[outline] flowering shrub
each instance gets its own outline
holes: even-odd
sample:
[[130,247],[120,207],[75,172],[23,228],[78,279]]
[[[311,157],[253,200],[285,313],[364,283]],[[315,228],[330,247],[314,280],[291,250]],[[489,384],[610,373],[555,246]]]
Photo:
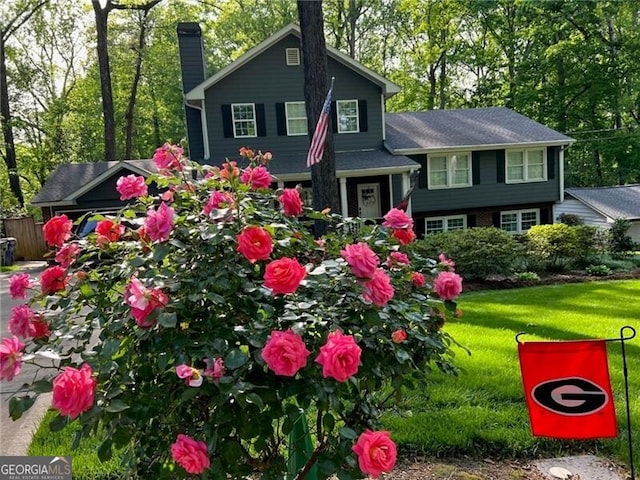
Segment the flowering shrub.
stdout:
[[[402,389],[423,386],[432,367],[454,373],[450,360],[450,336],[440,328],[457,310],[452,300],[461,292],[461,282],[450,259],[428,260],[413,251],[413,220],[402,210],[392,208],[381,225],[362,227],[358,221],[304,207],[297,189],[270,190],[273,179],[267,170],[270,155],[241,150],[243,166],[231,160],[211,169],[187,162],[178,146],[164,145],[154,155],[158,173],[150,177],[164,193],[153,198],[140,178],[125,176],[116,183],[121,197],[137,200],[110,218],[97,215],[98,229],[83,240],[71,238],[72,222],[61,214],[44,225],[46,242],[57,248],[56,265],[45,270],[38,280],[15,274],[9,287],[14,298],[32,294],[28,304],[15,309],[8,326],[13,336],[0,344],[0,379],[11,380],[25,361],[43,365],[52,360],[61,372],[52,380],[39,380],[10,400],[10,415],[18,419],[39,393],[53,391],[52,407],[60,414],[50,425],[55,431],[73,419],[79,426],[76,443],[100,424],[108,435],[98,450],[99,459],[109,458],[113,448],[126,448],[125,460],[133,473],[143,478],[177,478],[199,473],[208,478],[242,478],[258,472],[265,478],[282,478],[285,471],[302,479],[313,467],[323,479],[336,472],[342,478],[375,477],[394,468],[397,452],[391,433],[375,429],[381,409],[390,407]],[[314,445],[294,473],[287,461],[300,442],[291,433],[301,421],[307,421]],[[311,231],[316,220],[326,221],[328,233],[315,239]]]

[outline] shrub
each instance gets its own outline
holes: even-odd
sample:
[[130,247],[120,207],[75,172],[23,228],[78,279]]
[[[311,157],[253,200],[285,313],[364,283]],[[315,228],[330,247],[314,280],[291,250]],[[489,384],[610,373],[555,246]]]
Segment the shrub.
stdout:
[[562,213],[557,219],[562,223],[571,226],[577,226],[584,225],[584,219],[578,215],[574,214]]
[[[160,172],[150,178],[164,191],[159,197],[150,195],[136,177],[118,182],[120,194],[136,198],[135,203],[111,217],[99,217],[95,231],[81,241],[73,240],[70,221],[59,215],[46,224],[45,238],[57,246],[56,265],[44,271],[39,284],[27,275],[11,277],[11,289],[17,298],[38,289],[9,325],[14,337],[3,340],[1,379],[12,379],[24,361],[40,365],[54,360],[61,371],[55,379],[41,378],[12,398],[8,409],[14,420],[30,407],[38,393],[53,391],[53,406],[60,414],[48,425],[59,430],[72,421],[80,425],[74,444],[102,428],[107,437],[97,450],[99,459],[109,459],[113,448],[125,448],[124,461],[135,478],[180,478],[203,471],[206,478],[243,479],[259,471],[266,478],[303,477],[313,466],[324,479],[336,472],[340,478],[359,478],[370,472],[358,470],[358,464],[386,471],[395,462],[395,446],[385,432],[373,432],[381,409],[394,401],[405,387],[427,389],[427,371],[437,368],[452,374],[450,338],[440,327],[456,313],[454,299],[462,285],[447,258],[439,264],[415,253],[409,244],[413,237],[412,220],[401,210],[391,209],[383,224],[357,228],[359,221],[304,209],[297,189],[270,190],[269,156],[241,150],[245,168],[232,161],[211,169],[186,162],[179,147],[165,145],[153,155]],[[359,462],[369,451],[359,446],[372,437],[385,456]],[[328,233],[320,239],[310,234],[315,221],[326,222]],[[125,219],[141,228],[123,227]],[[15,335],[27,336],[26,348]],[[304,435],[308,414],[310,435]]]
[[516,279],[520,281],[539,281],[540,279],[539,275],[538,274],[534,272],[527,271],[525,272],[518,272],[516,275]]
[[606,276],[611,274],[612,272],[611,270],[608,266],[601,264],[597,265],[590,265],[586,268],[586,272],[590,275],[599,276]]
[[616,218],[609,231],[609,251],[612,256],[617,257],[623,257],[629,255],[636,247],[632,239],[628,234],[631,224],[629,220],[622,218]]
[[533,260],[532,265],[534,265],[539,269],[556,271],[565,269],[577,260],[579,245],[579,239],[576,229],[565,224],[560,223],[549,225],[537,225],[530,228],[526,234],[526,242],[527,254]]
[[415,247],[424,255],[432,258],[442,253],[456,260],[456,271],[466,279],[478,279],[494,274],[502,275],[512,273],[520,259],[522,250],[518,243],[512,235],[500,229],[493,227],[478,227],[467,229],[427,235],[421,240],[417,241]]

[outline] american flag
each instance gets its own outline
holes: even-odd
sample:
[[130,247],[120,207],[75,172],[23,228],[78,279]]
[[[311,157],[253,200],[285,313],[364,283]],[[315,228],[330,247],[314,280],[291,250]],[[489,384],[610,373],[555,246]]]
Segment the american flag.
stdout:
[[332,85],[328,92],[313,135],[307,158],[307,168],[319,162],[322,159],[330,114],[332,90],[333,88],[333,78],[332,81]]

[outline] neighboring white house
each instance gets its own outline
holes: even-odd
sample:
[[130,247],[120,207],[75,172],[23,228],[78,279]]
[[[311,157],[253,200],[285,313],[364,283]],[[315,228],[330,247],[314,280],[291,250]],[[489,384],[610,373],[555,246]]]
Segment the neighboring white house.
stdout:
[[606,187],[578,188],[565,188],[565,197],[563,201],[556,204],[555,211],[555,220],[558,221],[561,214],[572,214],[581,217],[587,225],[593,225],[609,229],[617,218],[625,218],[631,222],[631,227],[628,233],[632,238],[634,242],[640,242],[640,184]]

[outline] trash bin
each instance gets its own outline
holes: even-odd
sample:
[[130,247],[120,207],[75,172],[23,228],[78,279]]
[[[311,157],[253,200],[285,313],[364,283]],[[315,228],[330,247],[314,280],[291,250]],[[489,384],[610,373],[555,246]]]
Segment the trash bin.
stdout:
[[14,264],[16,246],[18,241],[12,237],[8,237],[6,238],[0,238],[0,264],[3,266],[10,266]]

